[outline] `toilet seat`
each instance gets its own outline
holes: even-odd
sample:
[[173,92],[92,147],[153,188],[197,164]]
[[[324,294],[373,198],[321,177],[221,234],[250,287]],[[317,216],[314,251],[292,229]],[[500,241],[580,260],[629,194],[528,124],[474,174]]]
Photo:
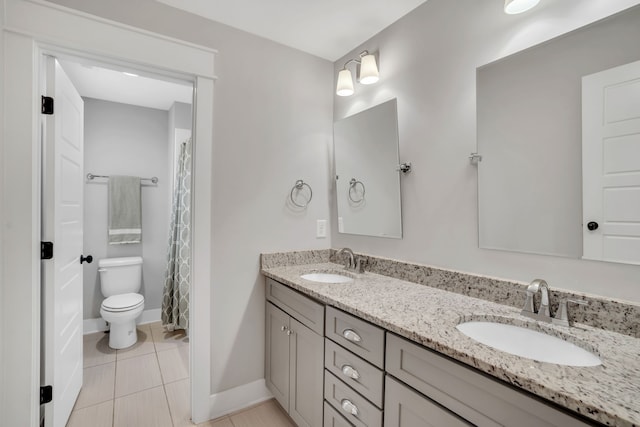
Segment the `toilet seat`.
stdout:
[[144,303],[144,298],[141,294],[135,293],[127,293],[125,294],[114,295],[107,298],[102,302],[101,309],[108,312],[120,312],[133,310],[143,305]]

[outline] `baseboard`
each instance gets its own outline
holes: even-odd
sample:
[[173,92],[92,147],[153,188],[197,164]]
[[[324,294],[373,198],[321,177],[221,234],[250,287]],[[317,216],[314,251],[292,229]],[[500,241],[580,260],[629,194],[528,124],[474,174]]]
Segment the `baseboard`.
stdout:
[[145,310],[137,320],[137,324],[145,324],[150,323],[157,322],[161,320],[161,309],[157,308],[159,309],[155,309]]
[[215,419],[270,399],[273,397],[272,393],[267,389],[264,378],[256,381],[224,391],[210,396],[210,419]]
[[[109,330],[103,318],[96,318],[94,319],[83,319],[83,334],[87,334]],[[137,320],[137,324],[143,324],[155,322],[160,321],[161,317],[161,309],[151,309],[143,311],[141,315]]]

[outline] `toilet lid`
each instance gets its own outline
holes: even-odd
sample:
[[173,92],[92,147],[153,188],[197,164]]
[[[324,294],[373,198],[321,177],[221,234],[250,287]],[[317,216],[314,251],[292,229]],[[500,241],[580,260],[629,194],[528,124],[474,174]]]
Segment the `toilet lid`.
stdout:
[[141,294],[135,293],[128,293],[126,294],[121,294],[112,296],[105,299],[102,304],[102,308],[105,310],[115,312],[120,311],[124,311],[136,308],[144,303],[144,298]]

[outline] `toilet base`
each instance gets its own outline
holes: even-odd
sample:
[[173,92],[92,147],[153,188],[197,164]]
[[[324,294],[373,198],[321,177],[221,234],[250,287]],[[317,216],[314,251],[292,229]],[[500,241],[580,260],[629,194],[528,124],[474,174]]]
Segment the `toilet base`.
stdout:
[[109,343],[109,347],[113,349],[124,349],[133,346],[137,341],[137,330],[135,320],[134,321],[122,323],[110,323]]
[[109,347],[113,349],[122,349],[130,347],[137,342],[137,336],[136,319],[142,314],[144,307],[144,303],[139,306],[131,310],[119,312],[110,312],[101,308],[100,313],[102,318],[110,324],[109,343]]

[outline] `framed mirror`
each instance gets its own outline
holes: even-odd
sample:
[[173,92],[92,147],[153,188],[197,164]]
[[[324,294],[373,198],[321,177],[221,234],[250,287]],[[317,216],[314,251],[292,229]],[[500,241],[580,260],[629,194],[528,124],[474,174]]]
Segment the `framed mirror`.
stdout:
[[342,233],[402,239],[401,202],[400,189],[397,112],[397,99],[393,99],[343,119],[334,123],[334,156],[336,176],[336,189],[338,220],[338,231]]
[[[636,6],[610,17],[477,69],[477,142],[482,161],[478,163],[479,203],[479,246],[484,248],[607,261],[640,264],[640,73],[608,78],[602,76],[619,76],[621,68],[640,60],[640,7]],[[588,89],[594,79],[599,81],[599,87]],[[600,156],[595,163],[590,152]]]

